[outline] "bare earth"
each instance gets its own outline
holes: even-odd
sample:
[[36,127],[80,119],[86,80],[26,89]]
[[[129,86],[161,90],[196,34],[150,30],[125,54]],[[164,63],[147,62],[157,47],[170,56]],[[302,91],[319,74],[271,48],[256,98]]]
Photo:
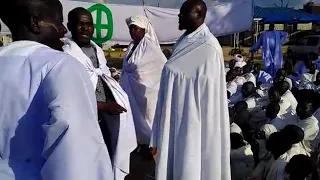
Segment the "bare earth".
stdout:
[[[117,50],[113,52],[107,51],[105,51],[105,54],[108,59],[108,63],[109,67],[114,67],[118,69],[121,69],[122,67],[122,63],[125,53],[120,49],[115,49]],[[229,61],[229,60],[233,59],[233,56],[230,56],[229,53],[231,49],[234,49],[231,47],[223,47],[223,52],[225,61]],[[259,52],[254,55],[254,61],[257,62],[261,62],[262,57],[261,53],[261,49]],[[242,47],[240,48],[244,50],[244,53],[241,55],[245,56],[245,60],[249,54],[249,48],[247,47]],[[284,46],[282,49],[285,57],[285,54],[287,47]]]

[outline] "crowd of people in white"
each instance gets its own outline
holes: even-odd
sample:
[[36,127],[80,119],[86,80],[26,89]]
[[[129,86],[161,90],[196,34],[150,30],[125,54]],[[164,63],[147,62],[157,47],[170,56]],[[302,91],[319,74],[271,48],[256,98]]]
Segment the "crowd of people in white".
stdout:
[[253,64],[253,61],[245,62],[241,55],[235,55],[235,58],[230,61],[226,77],[230,120],[231,146],[231,163],[232,179],[264,179],[271,180],[294,179],[319,178],[316,166],[318,160],[320,137],[319,133],[320,105],[320,97],[319,93],[320,87],[319,58],[309,57],[293,66],[290,60],[285,63],[284,68],[278,70],[274,77],[262,70],[259,64]]

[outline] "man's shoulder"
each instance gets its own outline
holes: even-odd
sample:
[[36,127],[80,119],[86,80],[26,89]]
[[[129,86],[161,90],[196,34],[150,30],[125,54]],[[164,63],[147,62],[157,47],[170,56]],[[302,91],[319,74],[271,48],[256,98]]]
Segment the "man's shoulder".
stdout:
[[29,60],[32,61],[43,61],[44,65],[48,68],[48,70],[52,69],[56,66],[58,65],[61,66],[70,66],[70,68],[76,68],[80,67],[80,64],[71,56],[64,52],[56,50],[46,47],[40,47],[31,53],[28,57]]

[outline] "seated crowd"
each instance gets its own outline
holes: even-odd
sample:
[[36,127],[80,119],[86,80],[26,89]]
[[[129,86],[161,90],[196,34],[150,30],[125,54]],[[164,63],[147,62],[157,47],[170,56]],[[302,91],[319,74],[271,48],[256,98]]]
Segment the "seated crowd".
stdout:
[[289,60],[284,66],[285,68],[278,70],[274,78],[260,68],[259,64],[255,64],[251,61],[245,62],[241,55],[236,55],[234,60],[229,61],[226,75],[230,122],[231,154],[231,162],[232,180],[239,180],[247,179],[256,180],[292,180],[319,179],[318,170],[317,171],[320,138],[319,134],[320,102],[320,60],[309,58],[302,62],[298,62],[294,69]]

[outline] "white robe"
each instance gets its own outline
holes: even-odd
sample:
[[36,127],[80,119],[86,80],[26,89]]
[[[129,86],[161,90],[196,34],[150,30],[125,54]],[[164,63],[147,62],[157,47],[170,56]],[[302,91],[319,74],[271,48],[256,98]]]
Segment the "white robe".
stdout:
[[227,91],[229,91],[231,96],[235,94],[236,94],[238,86],[237,85],[234,81],[230,81],[232,82],[228,82],[227,85]]
[[278,114],[278,118],[279,117],[284,120],[287,124],[296,124],[297,120],[296,115],[296,111],[292,108],[291,103],[288,99],[281,97],[281,100],[279,104],[280,108],[280,110]]
[[232,123],[230,126],[230,133],[237,133],[241,135],[242,135],[242,131],[240,127],[235,123]]
[[271,124],[274,125],[277,129],[277,131],[281,131],[284,127],[288,125],[287,122],[280,118],[281,117],[277,117],[271,120]]
[[232,149],[230,153],[231,167],[232,176],[232,180],[246,180],[249,176],[253,170],[254,164],[253,151],[252,153],[251,146],[248,144],[246,144],[246,145],[240,148],[236,149]]
[[291,148],[284,154],[279,157],[278,159],[273,161],[270,167],[270,169],[268,173],[267,178],[266,180],[284,180],[286,175],[285,171],[285,167],[288,162],[290,161],[293,156],[301,154],[304,155],[309,156],[309,153],[305,150],[301,144],[302,143],[296,143],[298,144],[293,144]]
[[252,82],[256,88],[256,77],[251,73],[249,73],[244,76],[244,77],[246,80],[246,82]]
[[293,86],[292,80],[289,78],[285,77],[285,81],[289,83],[289,90],[291,90]]
[[316,72],[314,74],[306,73],[303,74],[299,82],[298,90],[299,89],[313,89],[314,84],[312,83],[316,81],[316,77],[319,72],[317,69]]
[[162,69],[167,60],[161,50],[159,46],[151,41],[148,37],[144,37],[134,51],[128,60],[128,54],[132,49],[134,44],[132,42],[128,48],[127,53],[124,59],[123,64],[122,74],[120,82],[121,87],[125,90],[129,97],[130,102],[136,130],[138,142],[140,144],[149,144],[153,122],[160,83]]
[[98,119],[96,111],[97,107],[94,92],[89,78],[83,67],[70,56],[41,44],[30,41],[18,41],[10,44],[0,50],[0,93],[1,99],[0,112],[0,180],[7,180],[89,180],[110,179],[113,175],[111,163],[98,123]]
[[161,83],[151,142],[151,146],[157,148],[156,177],[154,177],[158,180],[230,180],[230,128],[227,102],[226,83],[222,49],[217,39],[212,35],[207,26],[203,24],[199,28],[189,35],[183,35],[178,41],[171,57],[165,66],[162,75]]
[[93,85],[91,88],[95,91],[98,81],[98,77],[101,77],[111,91],[117,103],[123,107],[128,111],[120,114],[120,119],[119,116],[115,116],[109,115],[105,113],[103,115],[109,128],[111,143],[111,148],[114,153],[112,160],[113,168],[115,176],[115,180],[123,180],[125,176],[129,174],[130,160],[130,155],[133,150],[137,147],[137,142],[135,128],[133,120],[132,113],[129,100],[127,95],[118,83],[111,76],[111,74],[107,65],[107,61],[101,48],[93,42],[90,44],[95,48],[97,55],[99,64],[99,68],[94,67],[91,60],[86,56],[78,45],[73,41],[68,39],[64,39],[65,44],[63,48],[65,52],[72,56],[82,64],[85,68],[90,78]]
[[295,112],[293,113],[295,113],[298,103],[296,99],[290,90],[286,91],[282,96],[282,98],[289,102],[290,102],[291,109]]
[[319,144],[320,140],[319,133],[319,123],[317,119],[313,116],[303,120],[299,120],[297,124],[304,132],[304,145],[312,151],[314,151],[318,149]]

